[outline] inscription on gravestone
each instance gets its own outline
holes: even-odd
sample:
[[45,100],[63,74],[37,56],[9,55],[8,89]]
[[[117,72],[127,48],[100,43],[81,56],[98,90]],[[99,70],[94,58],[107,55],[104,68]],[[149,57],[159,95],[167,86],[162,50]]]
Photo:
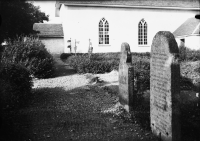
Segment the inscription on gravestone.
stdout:
[[129,44],[127,43],[122,43],[121,48],[121,52],[119,68],[119,101],[122,106],[129,112],[133,107],[134,101],[134,75],[132,63],[132,57]]
[[178,56],[179,52],[178,47],[173,35],[169,32],[165,31],[159,31],[155,36],[151,47],[150,76],[150,102],[151,124],[151,128],[153,133],[160,137],[162,141],[180,141],[180,127],[179,118],[180,114],[178,101],[180,90],[179,86],[180,80],[180,66],[178,60]]

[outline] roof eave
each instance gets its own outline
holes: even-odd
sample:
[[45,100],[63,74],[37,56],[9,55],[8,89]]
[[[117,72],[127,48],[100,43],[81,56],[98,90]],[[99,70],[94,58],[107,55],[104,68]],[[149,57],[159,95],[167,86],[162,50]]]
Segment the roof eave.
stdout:
[[41,38],[64,38],[64,36],[60,36],[48,35],[38,35],[40,39]]
[[166,7],[162,6],[164,7],[160,6],[161,7],[155,6],[143,6],[127,5],[111,5],[95,4],[76,4],[68,3],[62,2],[64,3],[60,2],[66,6],[77,6],[92,7],[110,7],[125,8],[136,8],[151,9],[162,9],[177,10],[186,10],[193,11],[200,10],[200,8],[182,7]]
[[176,38],[180,38],[192,36],[200,36],[200,34],[191,34],[187,35],[180,35],[174,37]]
[[195,28],[193,32],[191,33],[194,34],[195,34],[196,30],[199,30],[200,24],[200,22]]

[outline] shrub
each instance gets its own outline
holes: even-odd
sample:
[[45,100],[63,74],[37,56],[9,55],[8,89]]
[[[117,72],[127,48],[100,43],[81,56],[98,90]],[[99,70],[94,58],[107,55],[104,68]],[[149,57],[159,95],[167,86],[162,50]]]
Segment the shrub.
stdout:
[[140,93],[146,90],[149,90],[150,88],[150,63],[148,59],[148,61],[144,59],[139,60],[139,59],[133,62],[134,68],[134,88],[137,93]]
[[120,58],[120,53],[95,53],[93,54],[92,54],[91,58],[93,58],[95,60],[105,60],[103,61],[108,60],[106,61],[111,60],[119,60]]
[[72,56],[72,53],[62,53],[60,56],[61,61],[62,60],[64,60],[68,59],[68,57]]
[[3,63],[1,68],[0,69],[0,98],[1,108],[16,108],[24,104],[26,101],[28,97],[31,92],[32,83],[32,79],[29,72],[26,68],[21,65],[12,63]]
[[101,73],[110,72],[115,69],[118,69],[119,62],[118,61],[113,59],[114,60],[108,60],[104,58],[98,54],[92,54],[90,59],[88,55],[88,54],[82,54],[84,55],[70,56],[68,60],[70,66],[71,66],[79,73]]
[[[68,61],[70,65],[71,66],[79,73],[102,73],[109,72],[113,70],[118,70],[120,59],[120,54],[119,52],[117,53],[93,53],[89,60],[88,54],[80,54],[76,56],[72,55],[73,56],[68,57]],[[133,55],[133,62],[140,62],[141,59],[147,62],[148,62],[150,57],[150,53],[132,53]],[[139,70],[138,73],[140,72]]]
[[179,48],[179,52],[180,58],[179,56],[180,61],[196,61],[200,60],[200,50],[192,50],[184,46],[180,46]]
[[38,78],[47,78],[52,76],[54,72],[54,61],[52,55],[46,50],[45,46],[41,41],[36,38],[28,37],[23,37],[12,42],[8,42],[8,45],[6,46],[2,55],[2,62],[9,62],[17,64],[21,64],[25,66],[30,72],[32,75]]

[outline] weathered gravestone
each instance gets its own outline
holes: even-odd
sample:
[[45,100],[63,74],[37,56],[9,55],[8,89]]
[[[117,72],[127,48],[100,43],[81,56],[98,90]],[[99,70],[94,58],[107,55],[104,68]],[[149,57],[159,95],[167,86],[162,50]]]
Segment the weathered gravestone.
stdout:
[[134,75],[132,63],[132,57],[129,44],[127,43],[122,43],[121,48],[121,54],[119,68],[119,101],[122,106],[129,112],[133,107],[134,101]]
[[180,66],[178,60],[179,50],[176,42],[173,35],[169,32],[165,31],[159,31],[155,36],[151,47],[150,76],[150,104],[151,126],[152,132],[158,136],[162,141],[180,141],[180,123],[179,115],[180,117],[179,103],[180,85],[179,87],[180,81]]

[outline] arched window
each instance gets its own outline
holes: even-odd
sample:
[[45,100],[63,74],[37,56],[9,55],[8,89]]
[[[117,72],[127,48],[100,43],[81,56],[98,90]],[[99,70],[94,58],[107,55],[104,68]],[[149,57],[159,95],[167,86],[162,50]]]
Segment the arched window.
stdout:
[[138,27],[138,44],[141,45],[147,45],[147,24],[145,20],[143,19],[139,22]]
[[99,44],[109,44],[109,25],[108,21],[104,18],[102,18],[99,23]]

